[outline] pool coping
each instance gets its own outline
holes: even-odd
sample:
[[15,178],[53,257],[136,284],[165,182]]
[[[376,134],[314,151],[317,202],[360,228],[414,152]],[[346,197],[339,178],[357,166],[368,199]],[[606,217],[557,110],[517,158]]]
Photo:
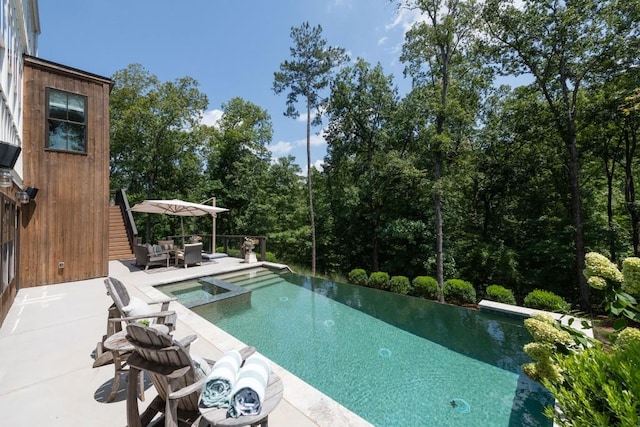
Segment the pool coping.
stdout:
[[[590,338],[594,338],[592,323],[585,319],[560,313],[551,312],[529,308],[486,300],[481,300],[478,304],[480,311],[486,311],[497,312],[503,314],[525,318],[531,317],[536,314],[547,314],[563,324],[583,333]],[[590,326],[587,328],[583,327],[583,322]]]

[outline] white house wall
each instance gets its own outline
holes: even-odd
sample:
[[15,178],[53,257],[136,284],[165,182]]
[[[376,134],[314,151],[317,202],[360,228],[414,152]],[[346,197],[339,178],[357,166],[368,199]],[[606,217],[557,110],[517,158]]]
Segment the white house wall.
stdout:
[[[1,4],[0,13],[0,32],[3,36],[0,40],[0,141],[22,146],[23,114],[22,104],[23,100],[23,54],[37,56],[37,40],[40,30],[38,0],[0,0]],[[14,167],[15,172],[21,177],[23,176],[22,165],[22,155]]]

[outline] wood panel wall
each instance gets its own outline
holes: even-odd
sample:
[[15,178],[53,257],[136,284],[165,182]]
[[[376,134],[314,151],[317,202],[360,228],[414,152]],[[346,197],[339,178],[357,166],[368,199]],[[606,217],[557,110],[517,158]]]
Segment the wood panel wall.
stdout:
[[[109,95],[113,82],[106,78],[36,58],[26,56],[24,63],[24,94],[23,177],[24,185],[40,188],[36,198],[22,207],[20,228],[19,285],[22,288],[108,276],[108,218],[109,192]],[[78,154],[45,150],[46,133],[48,128],[46,121],[46,88],[53,88],[87,96],[87,154]],[[64,263],[64,268],[59,268],[59,263]]]

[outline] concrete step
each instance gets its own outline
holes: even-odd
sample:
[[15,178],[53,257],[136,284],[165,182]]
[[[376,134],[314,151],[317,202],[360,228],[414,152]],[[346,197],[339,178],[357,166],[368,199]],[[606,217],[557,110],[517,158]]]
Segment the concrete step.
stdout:
[[253,274],[257,275],[261,274],[270,273],[270,270],[262,267],[259,267],[251,269],[243,270],[232,272],[226,274],[216,275],[216,278],[229,282],[232,282],[233,279],[236,278],[240,279],[242,276],[246,276],[248,274]]

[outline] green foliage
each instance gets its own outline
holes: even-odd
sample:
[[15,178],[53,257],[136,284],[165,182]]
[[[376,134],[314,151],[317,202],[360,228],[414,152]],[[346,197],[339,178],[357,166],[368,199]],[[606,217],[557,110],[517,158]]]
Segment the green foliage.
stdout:
[[595,252],[590,252],[585,255],[585,267],[584,274],[590,286],[597,289],[603,289],[607,286],[616,287],[620,286],[624,279],[623,275],[615,265],[607,257]]
[[548,311],[557,312],[565,312],[570,309],[570,305],[561,297],[552,292],[540,289],[535,289],[528,294],[524,299],[524,306],[526,307]]
[[411,290],[411,284],[409,279],[405,276],[392,276],[389,282],[389,290],[392,292],[404,295],[408,294]]
[[438,300],[439,291],[438,286],[436,279],[430,276],[419,276],[414,278],[412,282],[413,290],[413,294],[420,297],[429,299],[434,300]]
[[511,290],[499,285],[491,285],[486,288],[486,293],[485,297],[489,300],[507,304],[515,305],[516,303],[515,296]]
[[372,272],[369,277],[368,286],[374,288],[384,290],[389,290],[389,280],[390,280],[388,272]]
[[[564,356],[557,356],[557,362],[560,378],[546,378],[542,380],[543,385],[552,392],[558,406],[562,408],[563,418],[555,420],[561,425],[568,425],[582,427],[636,426],[640,424],[640,413],[639,409],[640,393],[640,341],[630,342],[627,349],[623,351],[614,348],[608,352],[601,346],[596,346]],[[544,410],[550,417],[556,415],[551,408]]]
[[365,270],[363,269],[353,269],[348,275],[348,281],[353,284],[361,286],[367,286],[368,282],[368,278]]
[[626,351],[627,349],[631,349],[633,345],[640,345],[640,330],[636,328],[628,327],[620,332],[615,342],[616,347],[621,350]]
[[443,290],[445,301],[459,305],[468,303],[472,304],[476,304],[476,293],[473,285],[469,282],[459,279],[448,279],[443,286]]
[[272,252],[266,251],[265,254],[265,260],[266,262],[277,263],[278,261],[276,255]]
[[587,283],[592,287],[603,291],[605,304],[605,309],[613,315],[617,317],[614,327],[619,330],[625,327],[627,323],[626,318],[635,321],[640,320],[640,313],[636,307],[637,301],[632,295],[626,292],[627,287],[626,282],[629,281],[629,288],[634,291],[638,284],[638,276],[640,276],[640,259],[636,258],[627,258],[623,263],[623,270],[628,276],[628,277],[619,271],[617,267],[606,257],[598,253],[590,252],[585,255],[585,267],[584,274],[587,279]]
[[546,314],[539,314],[524,320],[525,326],[535,341],[524,346],[524,350],[526,354],[534,360],[534,362],[523,365],[522,369],[529,377],[536,381],[541,381],[545,378],[555,382],[560,381],[560,371],[553,358],[556,352],[562,351],[566,353],[573,343],[572,336],[565,331],[562,331],[555,327],[555,320],[550,316]]
[[640,258],[636,257],[628,257],[623,261],[622,270],[622,274],[624,278],[624,290],[635,297],[640,297]]

